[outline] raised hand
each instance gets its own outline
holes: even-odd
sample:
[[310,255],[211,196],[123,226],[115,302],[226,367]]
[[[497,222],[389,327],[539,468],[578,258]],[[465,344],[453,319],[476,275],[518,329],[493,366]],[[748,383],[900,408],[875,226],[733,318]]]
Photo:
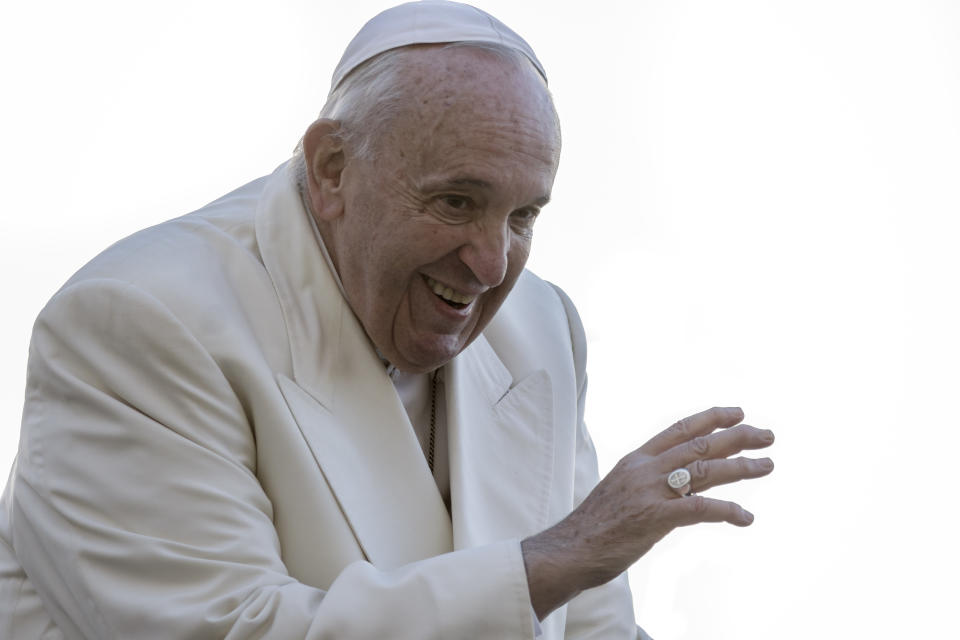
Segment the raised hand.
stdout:
[[[556,525],[522,542],[532,602],[538,617],[542,618],[584,589],[600,585],[620,574],[674,528],[705,522],[725,522],[745,527],[753,522],[753,515],[736,503],[695,494],[715,486],[768,475],[774,468],[770,458],[731,457],[743,451],[768,447],[775,439],[771,431],[742,424],[743,412],[738,408],[713,408],[678,421],[623,458],[570,515]],[[668,476],[677,469],[686,469],[690,475],[689,486],[676,490],[667,483]]]

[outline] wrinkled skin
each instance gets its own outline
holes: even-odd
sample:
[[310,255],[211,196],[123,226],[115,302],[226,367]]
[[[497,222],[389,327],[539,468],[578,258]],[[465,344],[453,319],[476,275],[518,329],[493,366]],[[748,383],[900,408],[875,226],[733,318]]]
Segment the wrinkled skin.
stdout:
[[[376,142],[373,158],[358,157],[338,144],[338,124],[320,119],[304,136],[311,206],[343,284],[348,301],[370,339],[384,357],[400,369],[412,372],[428,372],[448,362],[480,334],[499,308],[522,271],[530,250],[534,220],[550,196],[559,156],[559,134],[544,83],[530,65],[519,67],[480,50],[424,48],[413,51],[404,87],[409,87],[409,103]],[[458,302],[451,306],[434,292],[448,288]]]

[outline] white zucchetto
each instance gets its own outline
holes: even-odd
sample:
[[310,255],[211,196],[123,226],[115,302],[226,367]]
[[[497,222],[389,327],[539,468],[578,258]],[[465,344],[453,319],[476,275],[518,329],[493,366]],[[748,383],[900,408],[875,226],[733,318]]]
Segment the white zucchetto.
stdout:
[[444,0],[422,0],[415,2],[410,2],[385,10],[366,23],[348,45],[333,74],[331,85],[332,92],[348,74],[359,65],[382,52],[399,47],[417,44],[436,44],[468,41],[501,44],[523,53],[533,64],[546,82],[546,73],[529,44],[515,32],[494,17],[470,5]]

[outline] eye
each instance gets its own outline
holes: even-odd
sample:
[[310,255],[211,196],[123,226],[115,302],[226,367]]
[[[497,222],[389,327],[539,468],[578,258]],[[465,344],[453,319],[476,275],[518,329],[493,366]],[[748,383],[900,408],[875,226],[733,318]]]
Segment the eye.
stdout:
[[471,204],[469,199],[463,196],[455,195],[448,195],[440,197],[440,199],[446,207],[455,211],[465,211]]
[[433,200],[434,204],[433,208],[434,214],[438,219],[447,224],[461,224],[469,221],[477,214],[475,202],[468,196],[457,194],[444,194],[436,196]]
[[514,211],[511,215],[511,224],[516,228],[527,232],[531,231],[535,221],[539,213],[539,209],[531,208]]

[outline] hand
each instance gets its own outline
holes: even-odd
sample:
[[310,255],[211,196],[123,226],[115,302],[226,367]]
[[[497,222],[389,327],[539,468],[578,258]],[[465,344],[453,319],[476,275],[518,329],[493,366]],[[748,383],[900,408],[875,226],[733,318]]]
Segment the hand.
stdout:
[[748,526],[753,520],[753,515],[735,503],[694,495],[682,496],[667,484],[666,478],[674,469],[685,468],[691,473],[691,491],[700,492],[715,486],[767,475],[774,469],[771,459],[730,458],[742,451],[767,447],[774,442],[774,433],[742,424],[743,412],[738,408],[713,408],[677,422],[622,459],[569,516],[553,527],[521,542],[533,606],[540,620],[584,589],[600,585],[620,574],[674,528],[705,522],[727,522],[739,526]]

